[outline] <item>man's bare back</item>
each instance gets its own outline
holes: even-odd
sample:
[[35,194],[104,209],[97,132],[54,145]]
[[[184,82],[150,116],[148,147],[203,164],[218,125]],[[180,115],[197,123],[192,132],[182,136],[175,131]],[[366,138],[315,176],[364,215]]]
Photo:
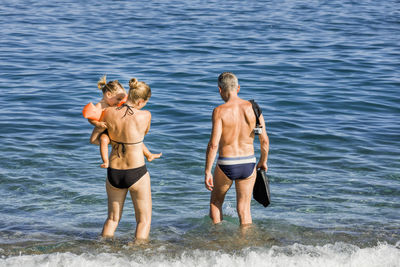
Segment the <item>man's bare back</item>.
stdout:
[[225,157],[246,156],[254,154],[254,146],[253,148],[254,135],[253,130],[256,119],[250,102],[238,98],[221,105],[215,109],[217,119],[221,120],[222,126],[222,131],[219,146],[219,155]]
[[[253,143],[255,134],[254,129],[256,125],[256,118],[251,103],[238,97],[238,93],[240,89],[236,76],[231,73],[222,73],[218,79],[218,84],[221,98],[226,102],[214,109],[212,120],[212,131],[206,154],[205,179],[205,185],[207,189],[211,191],[210,208],[210,216],[214,223],[218,223],[222,221],[222,205],[224,201],[225,195],[234,181],[235,185],[237,202],[237,210],[241,225],[247,225],[252,223],[250,210],[251,196],[255,180],[257,168],[262,168],[267,171],[267,161],[269,146],[269,141],[265,129],[265,124],[263,115],[259,116],[260,123],[263,130],[259,136],[261,148],[261,156],[259,161],[256,165]],[[218,150],[219,154],[213,177],[211,170]]]

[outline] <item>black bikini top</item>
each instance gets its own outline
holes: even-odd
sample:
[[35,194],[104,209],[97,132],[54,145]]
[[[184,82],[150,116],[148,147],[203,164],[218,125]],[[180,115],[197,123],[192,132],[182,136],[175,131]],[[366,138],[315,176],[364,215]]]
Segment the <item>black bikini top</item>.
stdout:
[[[117,156],[120,157],[120,155],[118,149],[121,144],[122,148],[122,154],[125,154],[126,150],[126,145],[133,145],[138,144],[143,142],[143,140],[138,142],[131,143],[125,142],[120,142],[113,140],[110,138],[111,141],[117,144],[112,147],[117,151]],[[122,108],[126,107],[126,110],[124,115],[122,118],[126,116],[127,115],[134,115],[135,113],[132,106],[129,105],[125,103],[118,107],[117,110],[121,110]]]

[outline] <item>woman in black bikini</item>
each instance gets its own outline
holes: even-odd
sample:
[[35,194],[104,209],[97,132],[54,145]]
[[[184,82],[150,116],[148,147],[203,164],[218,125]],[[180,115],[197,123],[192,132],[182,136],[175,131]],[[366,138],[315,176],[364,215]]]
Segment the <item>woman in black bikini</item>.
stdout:
[[103,227],[102,237],[113,237],[121,217],[126,197],[128,190],[131,196],[135,211],[135,215],[137,223],[135,237],[137,241],[147,240],[150,232],[152,205],[150,183],[150,176],[147,171],[144,159],[142,146],[144,137],[150,129],[151,115],[149,111],[141,110],[147,103],[151,95],[150,87],[145,83],[134,78],[129,81],[130,88],[127,101],[122,107],[111,107],[106,109],[102,120],[106,123],[112,146],[112,151],[110,157],[110,162],[107,174],[106,188],[108,199],[108,217]]

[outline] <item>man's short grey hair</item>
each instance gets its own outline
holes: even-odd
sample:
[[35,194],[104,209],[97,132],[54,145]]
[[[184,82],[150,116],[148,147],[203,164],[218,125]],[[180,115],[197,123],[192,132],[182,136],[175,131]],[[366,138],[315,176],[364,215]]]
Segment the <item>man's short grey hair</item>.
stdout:
[[224,72],[220,74],[218,78],[218,86],[224,91],[229,91],[236,90],[238,87],[238,79],[233,73],[229,72]]

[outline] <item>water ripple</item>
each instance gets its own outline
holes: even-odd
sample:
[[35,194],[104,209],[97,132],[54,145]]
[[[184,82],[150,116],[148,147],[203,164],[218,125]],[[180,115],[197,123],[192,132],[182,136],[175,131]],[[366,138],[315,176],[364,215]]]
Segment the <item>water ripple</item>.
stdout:
[[[0,27],[0,88],[3,93],[0,98],[0,134],[3,152],[0,156],[0,192],[3,197],[0,213],[7,223],[0,222],[0,238],[2,245],[34,240],[58,242],[69,236],[91,240],[95,239],[106,216],[105,171],[99,168],[100,160],[98,148],[88,143],[92,127],[80,114],[85,103],[99,101],[102,96],[95,83],[104,73],[111,79],[118,79],[127,89],[129,78],[136,77],[149,83],[154,94],[146,108],[152,112],[152,127],[145,141],[151,151],[164,153],[162,159],[148,164],[152,181],[154,212],[153,225],[156,240],[178,240],[198,249],[214,234],[207,232],[209,194],[203,186],[204,156],[211,129],[211,109],[222,103],[217,86],[217,76],[223,71],[233,71],[238,75],[241,86],[240,95],[245,99],[256,99],[262,107],[270,140],[269,172],[274,201],[266,211],[254,202],[252,208],[256,224],[265,227],[282,240],[343,240],[347,242],[374,242],[370,239],[393,242],[398,236],[399,207],[400,127],[397,121],[400,114],[400,80],[398,73],[400,31],[397,1],[282,1],[234,2],[207,1],[208,3],[171,1],[115,1],[107,3],[88,1],[5,1],[0,8],[0,22],[8,27]],[[227,213],[228,231],[236,222],[234,192],[229,192],[224,209]],[[133,230],[133,208],[128,203],[119,233]],[[65,245],[55,244],[25,251],[56,251]],[[331,239],[319,231],[339,233]],[[195,236],[199,232],[205,232],[205,237]]]

